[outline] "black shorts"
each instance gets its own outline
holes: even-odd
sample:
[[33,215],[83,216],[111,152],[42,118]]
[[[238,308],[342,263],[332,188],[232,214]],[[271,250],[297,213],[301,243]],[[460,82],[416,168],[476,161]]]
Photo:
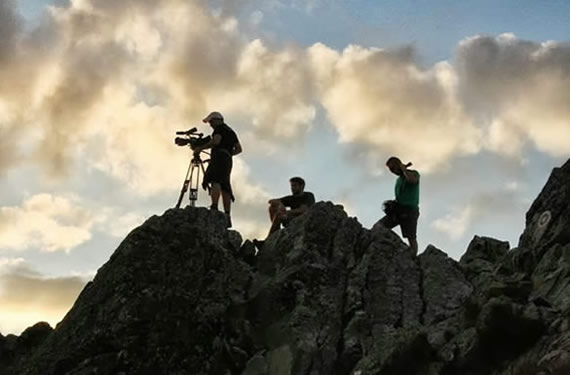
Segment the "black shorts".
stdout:
[[384,216],[379,222],[384,226],[390,229],[400,225],[401,230],[403,238],[413,239],[417,239],[417,225],[420,213],[418,208],[414,208],[398,205],[397,209],[396,209],[388,215]]
[[208,186],[213,183],[217,183],[220,184],[222,190],[230,194],[233,200],[235,200],[233,194],[230,179],[233,164],[231,155],[225,152],[213,151],[211,155],[211,159],[204,176],[203,183],[204,186]]

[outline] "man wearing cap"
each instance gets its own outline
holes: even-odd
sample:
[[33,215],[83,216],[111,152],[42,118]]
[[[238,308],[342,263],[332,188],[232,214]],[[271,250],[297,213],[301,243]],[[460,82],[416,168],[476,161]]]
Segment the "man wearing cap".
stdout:
[[242,152],[242,148],[236,133],[225,123],[222,115],[218,112],[211,112],[207,117],[203,119],[203,123],[209,123],[213,130],[210,141],[204,145],[194,149],[194,153],[198,154],[205,149],[212,148],[210,162],[205,173],[202,184],[204,188],[210,187],[211,205],[211,209],[217,210],[220,196],[221,194],[225,213],[228,221],[228,227],[232,227],[231,220],[231,203],[235,200],[230,181],[230,177],[233,164],[232,157]]

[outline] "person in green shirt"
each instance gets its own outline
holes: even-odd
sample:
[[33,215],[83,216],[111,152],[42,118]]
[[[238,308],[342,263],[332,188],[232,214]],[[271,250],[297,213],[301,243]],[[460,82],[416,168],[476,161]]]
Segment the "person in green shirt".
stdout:
[[419,215],[419,189],[420,175],[418,171],[409,169],[411,163],[404,165],[398,157],[391,157],[387,160],[386,165],[391,172],[398,176],[395,186],[395,201],[391,201],[385,202],[385,210],[386,214],[378,223],[390,229],[400,225],[403,237],[408,239],[409,244],[416,255],[418,250],[417,235],[417,226]]

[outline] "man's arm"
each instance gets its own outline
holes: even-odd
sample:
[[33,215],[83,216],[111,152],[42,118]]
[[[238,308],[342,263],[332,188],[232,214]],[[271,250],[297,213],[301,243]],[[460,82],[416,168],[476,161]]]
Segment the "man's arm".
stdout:
[[289,196],[285,196],[283,197],[270,199],[268,203],[271,204],[280,203],[287,207],[290,203],[289,200]]
[[315,199],[313,194],[309,192],[305,192],[305,201],[302,205],[295,209],[289,210],[288,213],[292,216],[298,216],[304,213],[315,203]]
[[407,166],[402,163],[400,165],[403,177],[405,178],[408,183],[413,184],[417,184],[419,181],[417,174],[411,171],[407,170]]
[[236,142],[233,147],[232,154],[233,156],[240,154],[243,150],[241,144],[238,142]]
[[308,210],[309,208],[309,206],[305,204],[302,205],[295,209],[288,210],[287,213],[289,215],[294,216],[298,216],[302,214]]

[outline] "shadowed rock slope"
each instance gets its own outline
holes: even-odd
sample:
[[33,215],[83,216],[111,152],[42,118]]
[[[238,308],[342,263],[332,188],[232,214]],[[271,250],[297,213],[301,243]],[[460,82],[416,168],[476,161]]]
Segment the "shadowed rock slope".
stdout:
[[63,321],[53,331],[44,325],[35,326],[20,337],[0,337],[0,373],[37,375],[137,374],[344,375],[469,375],[490,374],[495,375],[570,374],[570,162],[555,170],[527,215],[527,224],[518,247],[510,250],[508,243],[476,236],[458,263],[432,245],[416,258],[395,233],[378,226],[367,230],[333,203],[317,203],[310,211],[270,237],[257,256],[250,241],[243,243],[238,232],[224,230],[224,215],[201,208],[170,210],[163,215],[153,217],[131,233],[83,291]]

